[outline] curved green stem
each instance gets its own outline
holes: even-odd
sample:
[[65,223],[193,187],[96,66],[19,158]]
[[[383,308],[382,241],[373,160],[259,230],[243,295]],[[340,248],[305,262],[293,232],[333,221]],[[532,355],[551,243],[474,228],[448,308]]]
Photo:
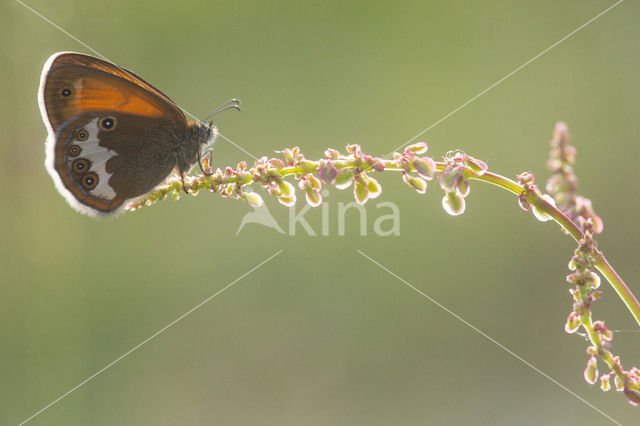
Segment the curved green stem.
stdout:
[[623,301],[634,317],[637,323],[640,324],[640,304],[634,295],[626,285],[622,279],[608,262],[604,255],[598,250],[596,253],[596,267],[605,277],[610,283],[619,296]]
[[[537,189],[530,189],[506,177],[488,171],[481,175],[473,174],[469,168],[465,173],[465,178],[489,183],[508,191],[519,197],[524,196],[528,202],[538,210],[547,214],[552,218],[579,243],[584,237],[581,228],[562,212],[543,198]],[[199,189],[207,189],[213,191],[217,191],[221,188],[235,185],[239,187],[255,182],[263,184],[264,175],[253,169],[247,169],[245,165],[230,173],[218,171],[215,175],[199,177],[185,183],[185,187],[193,194]],[[607,261],[603,254],[597,250],[594,254],[596,260],[595,265],[619,295],[640,326],[640,304],[624,282]],[[284,177],[288,175],[300,176],[317,172],[321,162],[302,159],[297,164],[279,168],[270,166],[265,163],[262,170],[274,176]],[[164,198],[171,193],[176,199],[181,192],[182,184],[178,178],[164,186],[160,187],[130,208],[135,209]],[[350,156],[332,160],[333,165],[337,170],[348,169],[357,170],[361,173],[372,172],[371,165],[356,156]],[[408,171],[394,160],[376,159],[384,165],[384,171]],[[435,162],[436,172],[443,172],[448,167],[448,162]],[[232,192],[226,193],[220,193],[224,196],[230,196]]]
[[[603,275],[618,294],[638,324],[640,326],[640,304],[637,299],[622,279],[608,262],[604,255],[597,249],[595,255],[596,261],[595,266]],[[532,191],[527,191],[526,196],[528,201],[539,210],[543,211],[553,218],[559,225],[573,237],[576,242],[579,242],[584,236],[580,228],[568,217],[564,213],[548,202],[538,194]],[[525,193],[525,187],[510,179],[500,175],[489,172],[487,172],[481,176],[469,175],[469,178],[487,182],[509,191],[518,196]]]

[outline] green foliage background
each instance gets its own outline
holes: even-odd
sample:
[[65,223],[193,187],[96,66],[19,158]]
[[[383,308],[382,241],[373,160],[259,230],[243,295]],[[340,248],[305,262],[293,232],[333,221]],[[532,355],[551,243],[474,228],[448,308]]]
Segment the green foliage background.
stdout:
[[[360,236],[357,215],[349,216],[346,236],[337,235],[337,203],[351,201],[351,192],[330,191],[330,236],[308,236],[301,227],[294,238],[253,224],[235,236],[241,217],[250,210],[245,204],[207,194],[162,203],[112,220],[98,221],[76,214],[57,193],[43,166],[45,130],[38,109],[36,96],[42,64],[56,50],[89,51],[17,3],[8,0],[0,6],[1,53],[0,194],[0,424],[20,422],[282,248],[282,254],[34,419],[31,424],[307,424],[537,424],[610,424],[608,420],[356,253],[360,249],[624,425],[636,423],[640,412],[613,392],[606,394],[584,382],[585,341],[562,331],[571,303],[564,277],[574,245],[554,224],[541,223],[519,209],[514,197],[482,184],[473,184],[465,216],[449,218],[440,207],[441,191],[433,184],[425,197],[414,193],[393,172],[378,176],[384,193],[368,206],[368,236]],[[607,1],[298,2],[216,1],[28,1],[30,6],[116,63],[137,72],[199,118],[232,96],[243,100],[243,112],[222,114],[216,118],[222,133],[257,157],[298,144],[309,159],[321,158],[324,149],[358,142],[370,155],[386,154],[614,3]],[[531,170],[543,183],[549,138],[556,120],[567,121],[577,150],[581,192],[592,199],[606,226],[599,245],[635,292],[639,294],[637,172],[639,130],[640,6],[628,0],[424,135],[435,158],[456,147],[488,162],[491,170],[509,176]],[[640,333],[616,295],[607,285],[594,313],[614,329],[635,331],[616,334],[614,348],[627,367],[640,364]],[[401,236],[377,237],[372,230],[379,201],[393,201],[401,210]],[[252,159],[221,139],[215,147],[215,167]],[[272,215],[287,230],[288,210],[267,198]],[[318,234],[322,220],[319,208],[305,216]]]

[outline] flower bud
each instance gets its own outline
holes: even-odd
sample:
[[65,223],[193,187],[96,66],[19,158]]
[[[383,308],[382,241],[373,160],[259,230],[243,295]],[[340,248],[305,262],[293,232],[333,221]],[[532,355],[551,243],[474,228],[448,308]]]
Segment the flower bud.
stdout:
[[609,342],[613,340],[613,333],[611,330],[607,329],[605,331],[604,329],[601,333],[603,340],[608,341],[610,341]]
[[565,142],[569,142],[569,136],[568,127],[565,123],[561,122],[557,122],[553,134],[553,139]]
[[464,197],[465,197],[469,194],[470,190],[470,186],[469,182],[465,179],[459,179],[456,186],[457,192]]
[[322,185],[319,179],[312,175],[308,175],[307,178],[307,179],[310,183],[312,188],[316,191],[320,191],[322,189]]
[[[558,150],[553,150],[549,153],[550,157],[546,162],[546,166],[548,170],[554,171],[559,170],[562,166],[562,161],[558,158]],[[553,152],[556,151],[555,153]]]
[[527,199],[526,198],[524,194],[519,194],[518,199],[519,206],[525,211],[529,211],[531,209],[531,205]]
[[592,212],[592,214],[590,218],[593,222],[593,231],[595,234],[599,234],[603,232],[604,224],[603,225],[603,220]]
[[327,159],[335,160],[339,159],[340,155],[340,153],[336,150],[330,148],[325,151],[325,155]]
[[453,192],[456,190],[457,182],[461,177],[462,169],[459,165],[455,167],[447,167],[440,175],[439,179],[439,183],[442,189],[446,192]]
[[413,144],[405,148],[405,152],[409,152],[412,153],[416,155],[421,155],[427,152],[428,148],[428,145],[424,142],[419,142],[415,144]]
[[424,178],[428,180],[434,179],[433,178],[436,168],[435,162],[429,157],[424,157],[414,160],[411,164],[414,169]]
[[380,172],[384,171],[385,167],[385,165],[382,159],[375,157],[376,158],[371,158],[368,162],[369,167],[375,171]]
[[404,173],[408,173],[412,172],[412,168],[410,162],[404,157],[399,157],[401,158],[395,162],[397,166],[402,168]]
[[423,179],[419,177],[413,176],[403,172],[402,178],[405,183],[415,189],[418,193],[422,194],[426,193],[427,187],[427,182]]
[[287,196],[289,196],[295,193],[295,189],[293,185],[287,181],[281,180],[280,181],[276,183],[282,195]]
[[335,180],[338,173],[337,169],[330,160],[320,160],[319,163],[318,174],[320,178],[324,183],[328,184],[332,184]]
[[322,197],[319,192],[317,192],[311,189],[305,191],[305,194],[307,202],[311,207],[315,207],[319,206],[322,202]]
[[459,215],[463,213],[465,209],[465,200],[461,195],[454,191],[455,192],[447,192],[443,198],[442,203],[444,210],[449,214],[453,216]]
[[382,187],[381,186],[377,180],[373,178],[368,176],[367,178],[368,182],[367,187],[369,194],[369,198],[376,198],[380,195],[382,191]]
[[277,158],[273,158],[268,161],[269,165],[274,168],[279,170],[285,167],[285,165],[283,161]]
[[293,165],[294,161],[294,155],[291,149],[287,148],[286,147],[283,151],[284,160],[287,165]]
[[639,406],[640,404],[640,391],[636,389],[633,389],[627,386],[625,386],[624,390],[625,396],[626,396],[629,403],[635,406]]
[[522,185],[531,184],[535,183],[535,177],[532,173],[524,172],[517,176],[518,183]]
[[606,341],[612,341],[613,339],[613,335],[612,331],[607,328],[604,323],[604,321],[599,320],[593,322],[593,328],[599,335],[600,333],[601,338]]
[[584,377],[586,382],[592,385],[595,384],[598,379],[597,361],[595,356],[591,356],[584,371]]
[[586,283],[590,284],[593,289],[595,289],[599,288],[601,282],[600,277],[597,273],[596,273],[592,271],[587,274],[586,279]]
[[296,202],[296,198],[295,194],[291,194],[293,195],[282,195],[278,197],[278,201],[285,206],[290,207],[292,207]]
[[[572,296],[575,302],[580,302],[581,300],[581,298],[579,290],[572,288],[568,290],[570,291],[569,292]],[[567,276],[567,281],[571,283],[573,282],[569,281],[569,276]]]
[[235,185],[231,184],[227,185],[224,185],[221,191],[220,190],[220,194],[223,198],[227,198],[232,196],[234,192]]
[[482,176],[488,169],[488,165],[484,162],[478,159],[472,158],[474,157],[467,156],[465,160],[465,164],[474,176]]
[[610,377],[610,373],[601,376],[600,379],[601,384],[600,385],[602,391],[606,392],[610,390],[611,388]]
[[346,151],[349,153],[354,155],[355,156],[359,156],[361,153],[361,149],[360,145],[356,144],[351,144],[353,145],[347,145],[346,147]]
[[620,392],[623,391],[624,387],[624,383],[623,382],[618,375],[615,375],[614,378],[614,382],[616,389],[616,391]]
[[335,184],[336,188],[340,189],[344,189],[348,188],[351,184],[353,179],[354,174],[353,170],[348,169],[342,171],[338,173],[335,179]]
[[[532,211],[534,215],[539,221],[544,222],[552,220],[554,218],[544,211],[539,209],[534,205],[532,206]],[[546,194],[545,194],[540,198],[542,198],[550,204],[554,206],[555,208],[555,201],[550,195]]]
[[369,196],[369,192],[367,188],[364,184],[359,181],[356,181],[354,185],[354,196],[355,200],[358,204],[363,205],[368,201]]
[[311,185],[309,181],[305,178],[303,178],[298,181],[298,186],[300,190],[305,190],[311,187]]
[[575,312],[571,312],[568,317],[565,326],[565,332],[569,334],[576,332],[579,328],[581,324],[579,315]]
[[306,172],[312,172],[316,170],[318,165],[314,162],[303,158],[299,161],[299,164],[303,169]]
[[280,190],[278,186],[273,181],[268,187],[268,193],[273,196],[280,197],[278,196],[282,195]]
[[265,203],[264,202],[261,196],[258,194],[254,192],[243,192],[241,196],[252,208],[256,208],[261,206]]

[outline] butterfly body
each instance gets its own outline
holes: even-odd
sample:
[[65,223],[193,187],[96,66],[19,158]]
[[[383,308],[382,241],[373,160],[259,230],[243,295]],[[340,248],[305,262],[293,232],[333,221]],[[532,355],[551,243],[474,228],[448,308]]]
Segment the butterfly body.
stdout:
[[213,125],[187,120],[181,109],[163,93],[131,72],[103,60],[87,55],[70,52],[62,52],[53,55],[44,66],[40,84],[39,99],[41,114],[49,132],[46,144],[46,166],[59,191],[76,210],[92,216],[112,215],[121,211],[127,203],[147,193],[167,178],[174,170],[183,175],[199,160],[203,146],[212,143],[217,135],[217,129]]

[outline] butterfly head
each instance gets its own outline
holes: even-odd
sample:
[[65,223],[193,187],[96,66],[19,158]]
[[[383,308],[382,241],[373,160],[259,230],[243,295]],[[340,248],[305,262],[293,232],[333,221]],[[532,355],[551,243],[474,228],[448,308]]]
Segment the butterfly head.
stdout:
[[[197,161],[201,171],[205,175],[210,175],[213,173],[202,165],[202,157],[207,153],[211,154],[211,148],[219,134],[218,130],[213,121],[213,117],[219,113],[231,109],[240,110],[240,100],[233,98],[218,107],[208,115],[204,122],[195,122],[190,125],[193,130],[193,133],[190,138],[198,142],[196,144],[198,148],[197,155]],[[182,171],[183,170],[180,166],[184,189],[184,175]]]
[[231,109],[240,110],[240,100],[233,98],[221,105],[209,114],[203,122],[191,122],[190,126],[192,131],[191,139],[198,142],[196,145],[201,149],[198,158],[199,163],[203,151],[209,150],[213,145],[216,139],[219,134],[218,129],[213,122],[213,117],[219,113]]
[[215,142],[219,134],[217,126],[211,121],[207,122],[197,122],[195,126],[192,127],[192,131],[193,133],[192,137],[198,141],[200,146],[203,150],[212,146]]

